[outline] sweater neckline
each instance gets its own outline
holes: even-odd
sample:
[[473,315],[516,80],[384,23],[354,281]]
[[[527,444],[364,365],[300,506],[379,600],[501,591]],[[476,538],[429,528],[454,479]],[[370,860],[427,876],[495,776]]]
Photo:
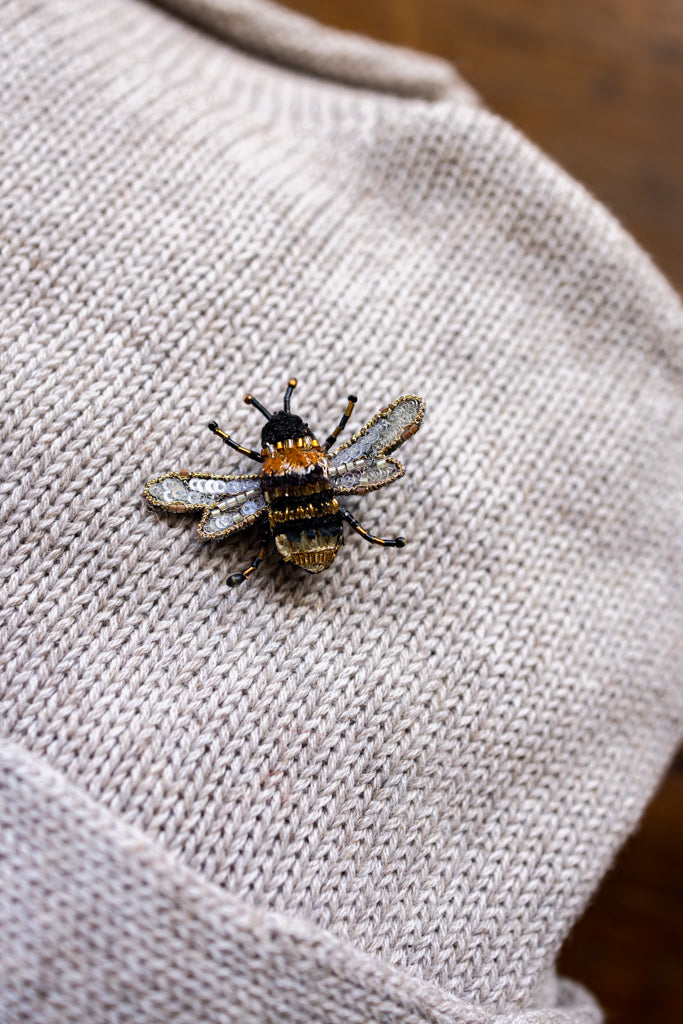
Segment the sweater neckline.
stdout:
[[353,33],[325,26],[308,17],[268,0],[154,0],[158,5],[198,27],[246,51],[285,67],[360,88],[411,98],[433,101],[452,97],[475,99],[475,93],[462,79],[450,63],[438,57],[370,39]]

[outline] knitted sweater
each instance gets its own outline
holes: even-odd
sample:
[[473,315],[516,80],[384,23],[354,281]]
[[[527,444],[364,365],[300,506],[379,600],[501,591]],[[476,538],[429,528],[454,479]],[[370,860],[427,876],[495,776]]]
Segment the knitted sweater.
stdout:
[[[552,972],[557,950],[645,805],[681,735],[683,604],[683,319],[677,298],[633,241],[585,191],[483,105],[447,64],[327,30],[262,0],[11,0],[0,5],[0,317],[2,337],[0,747],[0,1021],[48,1024],[290,1024],[596,1024],[601,1014],[590,997]],[[355,428],[403,393],[420,394],[428,407],[422,428],[401,451],[405,478],[347,504],[370,532],[408,538],[405,550],[375,548],[350,532],[330,569],[314,577],[270,555],[247,583],[230,591],[224,579],[250,562],[259,539],[247,531],[221,544],[200,541],[192,517],[156,514],[139,497],[147,478],[175,469],[241,474],[254,466],[205,430],[210,419],[254,449],[264,420],[240,401],[245,390],[275,404],[290,376],[300,379],[292,407],[324,439],[355,391]]]

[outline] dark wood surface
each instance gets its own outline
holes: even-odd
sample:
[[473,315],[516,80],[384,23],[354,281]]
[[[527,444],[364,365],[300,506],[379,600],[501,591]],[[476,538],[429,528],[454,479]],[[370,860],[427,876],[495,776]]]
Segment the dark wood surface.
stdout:
[[[444,56],[455,63],[488,104],[517,125],[608,205],[653,257],[679,291],[683,290],[683,0],[455,0],[287,0],[289,5],[324,22]],[[683,1024],[683,757],[679,757],[632,839],[626,845],[589,908],[566,943],[560,963],[563,972],[587,984],[606,1008],[608,1024]]]
[[662,787],[650,806],[636,835],[630,839],[591,905],[565,944],[560,963],[562,973],[580,980],[594,992],[608,1012],[608,1024],[680,1024],[683,1020],[683,762],[679,761],[667,776]]

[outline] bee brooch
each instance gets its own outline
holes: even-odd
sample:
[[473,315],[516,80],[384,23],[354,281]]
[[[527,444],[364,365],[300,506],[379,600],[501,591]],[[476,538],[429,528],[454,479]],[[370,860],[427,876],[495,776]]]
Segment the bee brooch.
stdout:
[[424,416],[425,402],[414,395],[403,396],[378,412],[360,431],[330,454],[330,449],[346,425],[357,399],[349,395],[348,405],[333,431],[321,445],[301,417],[290,412],[290,400],[297,381],[290,379],[285,390],[283,409],[272,414],[250,394],[243,401],[256,407],[267,419],[261,433],[261,452],[239,445],[212,421],[207,427],[231,448],[261,464],[259,473],[239,476],[206,473],[174,472],[149,480],[142,494],[151,505],[177,513],[203,511],[198,533],[204,539],[227,538],[245,527],[263,523],[264,529],[259,551],[247,568],[230,576],[227,582],[232,588],[245,581],[260,565],[271,539],[283,561],[294,563],[309,573],[318,573],[329,567],[343,541],[344,520],[369,542],[392,547],[404,547],[405,538],[385,539],[370,535],[337,499],[345,495],[361,495],[396,481],[406,472],[399,461],[388,456],[418,430]]

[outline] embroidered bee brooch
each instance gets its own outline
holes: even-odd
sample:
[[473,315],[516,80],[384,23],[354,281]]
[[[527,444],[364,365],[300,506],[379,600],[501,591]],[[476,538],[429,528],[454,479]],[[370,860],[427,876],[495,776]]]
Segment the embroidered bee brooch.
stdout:
[[260,549],[246,570],[231,575],[226,582],[233,587],[245,581],[259,565],[271,540],[284,561],[293,563],[310,573],[318,573],[329,567],[343,541],[344,520],[369,542],[392,547],[404,547],[405,538],[385,539],[370,535],[338,500],[343,495],[361,495],[396,481],[406,472],[399,461],[388,456],[418,430],[424,416],[425,402],[412,394],[400,398],[381,410],[349,440],[330,453],[331,448],[348,421],[357,399],[349,395],[347,406],[335,429],[321,445],[302,418],[290,412],[291,395],[298,381],[290,379],[285,392],[283,409],[272,414],[250,394],[243,401],[256,407],[267,419],[261,434],[261,452],[242,447],[212,421],[207,427],[230,447],[260,464],[260,473],[236,476],[205,473],[171,472],[148,482],[142,494],[151,505],[177,513],[203,511],[198,530],[201,539],[223,539],[252,524],[264,524]]

